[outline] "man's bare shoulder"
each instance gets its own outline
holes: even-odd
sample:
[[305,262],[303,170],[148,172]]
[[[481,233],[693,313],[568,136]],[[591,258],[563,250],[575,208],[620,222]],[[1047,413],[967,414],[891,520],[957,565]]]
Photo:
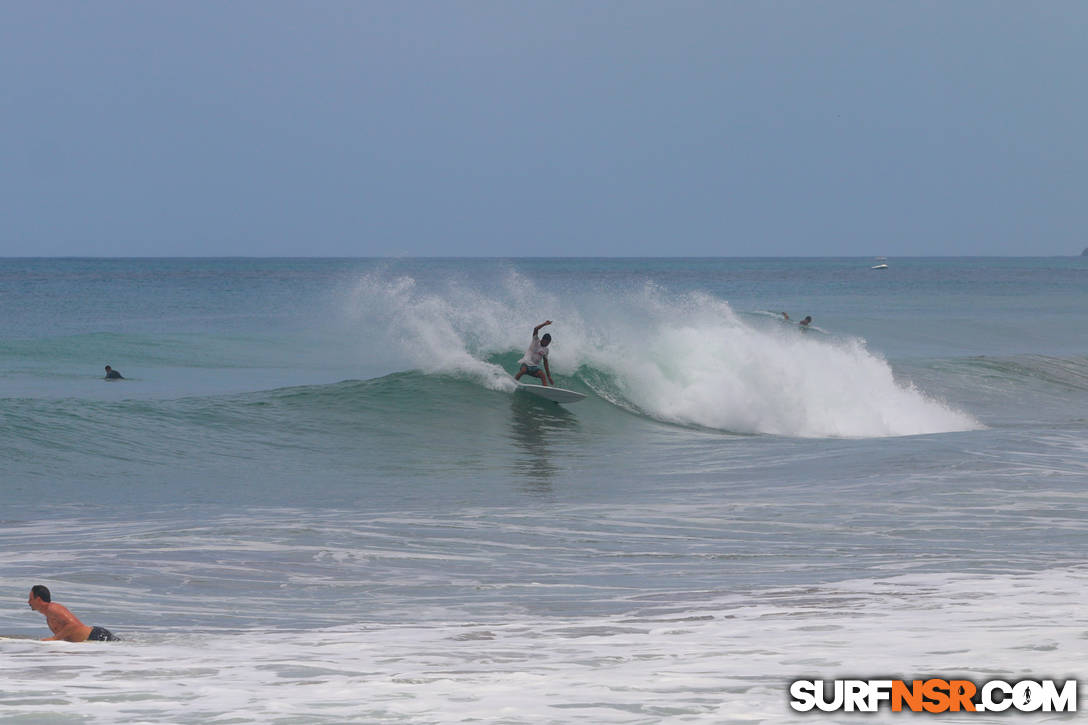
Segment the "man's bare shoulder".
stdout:
[[73,622],[81,623],[75,615],[66,607],[58,603],[53,602],[49,604],[49,608],[46,617],[60,619]]

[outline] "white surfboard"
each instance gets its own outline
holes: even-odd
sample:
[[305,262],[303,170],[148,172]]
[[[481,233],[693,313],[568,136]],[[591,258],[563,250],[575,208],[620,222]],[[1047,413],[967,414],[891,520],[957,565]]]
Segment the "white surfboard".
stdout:
[[526,384],[518,382],[518,390],[526,392],[557,403],[571,403],[583,400],[586,396],[583,394],[575,391],[549,386]]

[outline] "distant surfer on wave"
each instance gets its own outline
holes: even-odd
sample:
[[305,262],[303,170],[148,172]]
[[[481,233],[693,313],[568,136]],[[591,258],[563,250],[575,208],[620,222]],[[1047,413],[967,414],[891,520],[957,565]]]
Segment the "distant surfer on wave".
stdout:
[[114,369],[112,369],[110,365],[105,365],[105,380],[117,380],[124,379],[120,372]]
[[112,641],[117,639],[110,631],[102,627],[85,625],[64,606],[51,601],[51,594],[48,588],[40,584],[32,587],[28,599],[29,606],[46,617],[46,621],[54,636],[41,641],[67,641],[72,642],[95,641]]
[[[542,337],[538,337],[539,329],[551,324],[551,320],[547,320],[534,328],[531,343],[525,354],[519,362],[521,366],[518,373],[514,376],[517,381],[524,375],[528,374],[540,379],[543,385],[554,385],[550,372],[548,361],[548,349],[551,339],[551,335],[546,333]],[[539,368],[543,363],[543,371]]]
[[799,326],[806,328],[811,324],[812,320],[812,316],[807,316],[799,322]]

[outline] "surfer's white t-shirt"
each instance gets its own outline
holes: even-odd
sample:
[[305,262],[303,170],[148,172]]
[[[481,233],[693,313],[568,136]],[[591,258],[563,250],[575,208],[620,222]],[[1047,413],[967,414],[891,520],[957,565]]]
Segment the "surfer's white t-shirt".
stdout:
[[544,357],[548,354],[549,348],[542,345],[539,339],[534,336],[530,346],[521,360],[519,360],[519,364],[523,363],[532,366],[539,366]]

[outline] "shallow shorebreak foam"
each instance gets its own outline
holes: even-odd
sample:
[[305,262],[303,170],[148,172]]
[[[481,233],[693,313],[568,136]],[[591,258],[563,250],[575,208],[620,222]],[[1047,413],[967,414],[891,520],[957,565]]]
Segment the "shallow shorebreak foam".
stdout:
[[[1068,567],[1029,574],[983,576],[958,573],[855,580],[815,587],[792,587],[702,601],[648,601],[631,613],[544,618],[513,615],[490,621],[456,619],[419,623],[350,625],[312,630],[146,633],[114,645],[4,641],[4,675],[14,696],[0,695],[0,704],[10,717],[48,718],[75,711],[91,724],[129,720],[195,723],[216,719],[326,723],[353,721],[563,723],[578,721],[629,723],[680,719],[697,723],[811,722],[813,715],[789,711],[786,702],[787,683],[798,678],[854,676],[914,677],[938,672],[979,679],[1049,676],[1076,679],[1075,665],[1083,661],[1085,617],[1079,596],[1087,582],[1085,567]],[[41,680],[42,668],[55,669],[64,651],[63,680]],[[884,711],[866,721],[899,722],[904,714]],[[977,723],[1007,722],[1000,713],[971,717]],[[1024,627],[1023,612],[1033,611],[1032,627]],[[1039,718],[1025,714],[1018,721],[1037,722]]]

